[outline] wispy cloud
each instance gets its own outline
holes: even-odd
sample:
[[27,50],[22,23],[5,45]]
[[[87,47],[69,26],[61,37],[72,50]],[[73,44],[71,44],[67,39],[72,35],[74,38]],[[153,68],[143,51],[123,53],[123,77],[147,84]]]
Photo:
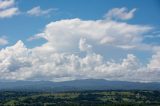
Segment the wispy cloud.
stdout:
[[1,36],[3,37],[0,37],[0,45],[4,45],[8,44],[8,40],[7,39],[5,36]]
[[146,38],[151,38],[149,39],[156,38],[160,38],[160,31],[158,30],[156,31],[155,31],[149,34],[144,36]]
[[14,0],[3,0],[1,1],[0,2],[0,9],[4,9],[10,7],[14,5]]
[[30,41],[38,39],[43,38],[44,34],[45,33],[39,33],[39,34],[32,36],[27,39],[27,41]]
[[160,38],[160,34],[156,34],[158,35],[145,35],[145,38]]
[[16,6],[15,8],[15,1],[13,0],[4,0],[0,1],[0,18],[5,18],[12,17],[14,15],[18,14],[19,10]]
[[42,7],[38,6],[36,7],[35,7],[27,11],[27,14],[33,16],[38,16],[47,15],[53,11],[58,10],[56,9],[51,8],[44,10],[40,8]]
[[132,18],[133,18],[134,14],[134,13],[136,10],[136,8],[133,9],[129,11],[126,7],[121,7],[123,8],[115,8],[109,11],[104,17],[107,19],[117,19],[124,20],[128,20]]

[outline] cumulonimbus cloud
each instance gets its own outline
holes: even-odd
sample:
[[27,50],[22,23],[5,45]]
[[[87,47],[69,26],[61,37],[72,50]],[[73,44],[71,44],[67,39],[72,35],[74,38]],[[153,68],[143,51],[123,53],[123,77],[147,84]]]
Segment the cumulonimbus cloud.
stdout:
[[77,18],[75,19],[70,19],[62,20],[54,22],[49,23],[46,27],[43,33],[37,34],[33,37],[32,37],[29,39],[43,38],[49,42],[45,44],[58,51],[61,51],[61,49],[73,49],[76,43],[77,42],[78,42],[80,38],[85,38],[101,45],[111,45],[122,48],[127,48],[127,49],[131,48],[135,48],[141,44],[143,40],[143,34],[146,33],[152,29],[153,28],[149,26],[135,25],[128,24],[124,22],[107,21],[103,20],[82,20]]
[[[159,82],[160,80],[159,76],[160,74],[160,70],[158,69],[160,65],[159,53],[157,48],[150,61],[146,65],[142,64],[140,60],[133,53],[128,53],[125,58],[123,58],[118,61],[112,61],[104,58],[104,56],[96,52],[96,45],[102,46],[104,47],[110,45],[113,47],[120,48],[126,51],[126,47],[132,49],[140,46],[144,46],[143,39],[143,34],[146,33],[152,29],[152,27],[143,25],[136,25],[128,24],[125,22],[119,22],[111,20],[84,20],[77,18],[73,19],[67,19],[49,23],[44,29],[43,31],[37,34],[30,39],[31,40],[42,38],[46,40],[46,42],[40,46],[32,48],[27,48],[22,41],[18,41],[15,45],[5,48],[0,51],[0,79],[17,80],[45,80],[58,81],[78,79],[95,78],[112,80],[135,81],[143,81],[150,82],[154,81]],[[84,55],[80,55],[83,51]],[[106,54],[107,56],[107,49]]]

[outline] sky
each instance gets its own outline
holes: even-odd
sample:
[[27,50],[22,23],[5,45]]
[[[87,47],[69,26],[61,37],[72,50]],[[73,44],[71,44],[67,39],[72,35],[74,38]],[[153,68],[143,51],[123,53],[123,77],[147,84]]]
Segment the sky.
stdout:
[[100,79],[137,82],[160,82],[160,21],[160,1],[158,0],[107,0],[70,0],[68,1],[64,0],[0,0],[0,81],[11,80],[34,80],[57,81],[64,81],[82,79]]

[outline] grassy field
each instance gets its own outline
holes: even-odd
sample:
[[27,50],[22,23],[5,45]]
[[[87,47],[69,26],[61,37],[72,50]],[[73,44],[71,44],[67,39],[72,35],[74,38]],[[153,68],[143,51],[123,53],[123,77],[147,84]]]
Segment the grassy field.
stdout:
[[15,92],[9,91],[1,91],[0,94],[0,106],[160,106],[160,91],[139,91],[133,90],[135,91],[93,91],[69,92],[54,93],[40,92],[19,92],[13,91]]

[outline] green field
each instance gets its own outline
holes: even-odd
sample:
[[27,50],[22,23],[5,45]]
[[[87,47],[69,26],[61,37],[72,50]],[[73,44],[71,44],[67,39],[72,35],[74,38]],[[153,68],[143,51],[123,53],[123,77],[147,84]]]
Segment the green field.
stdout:
[[70,92],[53,93],[41,92],[27,92],[7,91],[0,91],[0,106],[160,106],[160,91],[140,91],[136,90],[132,91],[119,91],[115,90],[117,91],[92,91]]

